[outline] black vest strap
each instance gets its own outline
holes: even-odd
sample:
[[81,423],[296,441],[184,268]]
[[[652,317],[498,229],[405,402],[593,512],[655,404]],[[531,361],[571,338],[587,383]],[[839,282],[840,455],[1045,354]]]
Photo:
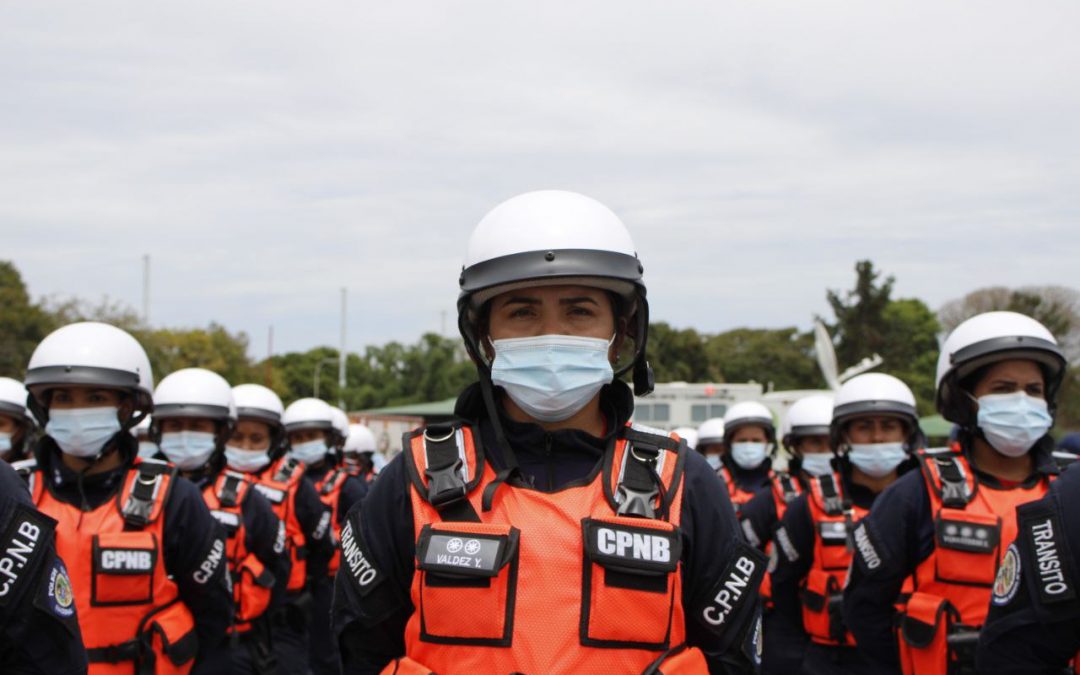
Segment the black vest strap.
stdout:
[[659,517],[666,519],[667,502],[662,481],[656,470],[660,453],[670,449],[677,449],[678,445],[671,439],[637,431],[631,427],[624,430],[623,435],[627,442],[624,458],[624,464],[622,477],[615,491],[615,499],[618,504],[617,515],[650,518],[657,518],[654,502],[659,497],[662,512]]
[[152,522],[154,507],[166,475],[175,480],[176,468],[166,463],[149,460],[145,460],[136,467],[137,474],[121,511],[127,529],[143,529]]
[[841,494],[832,474],[826,474],[817,478],[822,496],[824,500],[823,508],[828,515],[835,516],[843,514],[845,506]]
[[974,496],[973,491],[969,490],[964,469],[953,455],[947,456],[937,456],[933,458],[937,468],[939,479],[938,484],[939,494],[944,507],[964,509]]
[[451,521],[480,522],[480,518],[467,498],[466,484],[460,473],[462,466],[461,452],[458,443],[458,427],[454,425],[430,425],[423,433],[426,457],[425,475],[428,480],[428,489],[427,500],[439,513],[443,520]]
[[778,476],[779,485],[781,489],[782,497],[785,503],[789,503],[799,496],[800,492],[798,484],[795,478],[790,475],[785,473]]
[[218,499],[222,506],[230,508],[238,506],[240,501],[240,490],[244,483],[244,478],[240,476],[230,473],[226,473],[222,482],[221,487],[217,495]]
[[271,479],[277,482],[286,482],[289,480],[300,463],[295,457],[288,457],[281,465]]

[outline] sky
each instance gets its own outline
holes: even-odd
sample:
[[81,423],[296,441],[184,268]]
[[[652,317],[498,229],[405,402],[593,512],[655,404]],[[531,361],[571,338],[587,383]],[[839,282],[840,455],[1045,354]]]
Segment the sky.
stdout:
[[829,315],[824,291],[852,287],[855,260],[867,258],[896,279],[895,296],[921,298],[933,308],[983,286],[1080,285],[1080,4],[1073,2],[754,1],[406,2],[12,2],[0,3],[0,254],[18,265],[34,297],[111,299],[141,308],[143,255],[151,257],[150,322],[160,327],[197,327],[213,321],[250,335],[252,356],[263,357],[271,324],[277,353],[339,342],[340,288],[348,288],[348,348],[416,339],[425,331],[453,330],[457,280],[469,233],[488,210],[514,194],[547,187],[579,191],[606,203],[626,222],[644,263],[653,319],[712,333],[736,327],[808,327],[815,314]]

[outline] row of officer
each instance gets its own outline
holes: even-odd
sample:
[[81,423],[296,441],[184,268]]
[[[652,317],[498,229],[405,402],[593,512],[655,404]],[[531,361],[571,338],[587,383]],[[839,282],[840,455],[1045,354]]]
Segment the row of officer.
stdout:
[[[328,630],[335,541],[346,511],[364,496],[369,481],[338,465],[349,425],[321,401],[303,400],[285,410],[274,392],[258,385],[229,386],[223,378],[205,369],[189,368],[168,375],[151,395],[152,377],[145,353],[131,335],[106,324],[82,323],[64,327],[45,339],[35,352],[24,384],[0,378],[0,444],[26,482],[19,492],[41,509],[34,522],[46,542],[45,524],[57,530],[60,555],[72,569],[71,578],[37,564],[32,572],[50,575],[49,593],[36,603],[60,619],[35,642],[19,645],[22,652],[48,654],[37,660],[46,672],[63,672],[60,659],[73,652],[89,662],[90,672],[304,672],[335,673],[340,669]],[[145,423],[147,445],[157,451],[157,459],[140,457],[134,428]],[[42,623],[36,613],[11,622],[4,613],[5,628]],[[32,576],[23,552],[13,564]],[[60,640],[71,640],[75,648],[43,648]],[[18,650],[4,650],[4,658],[14,663]],[[41,421],[44,434],[37,434],[31,415]],[[324,450],[311,442],[313,426]],[[29,460],[26,449],[35,438],[37,444]],[[302,463],[295,455],[304,453],[311,465]]]

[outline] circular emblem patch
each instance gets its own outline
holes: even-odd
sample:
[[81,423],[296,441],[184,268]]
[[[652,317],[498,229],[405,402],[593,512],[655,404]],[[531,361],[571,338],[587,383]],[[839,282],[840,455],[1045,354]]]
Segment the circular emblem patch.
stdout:
[[476,555],[481,549],[481,544],[478,540],[474,539],[470,539],[465,543],[464,550],[467,555]]
[[997,606],[1004,606],[1011,602],[1019,588],[1021,567],[1019,552],[1014,542],[1009,546],[999,568],[993,587],[992,603]]
[[73,603],[73,594],[69,579],[66,574],[61,573],[56,575],[54,583],[54,596],[59,607],[64,608],[69,608]]
[[446,545],[446,550],[450,553],[456,554],[462,550],[463,544],[462,539],[454,537],[449,540]]

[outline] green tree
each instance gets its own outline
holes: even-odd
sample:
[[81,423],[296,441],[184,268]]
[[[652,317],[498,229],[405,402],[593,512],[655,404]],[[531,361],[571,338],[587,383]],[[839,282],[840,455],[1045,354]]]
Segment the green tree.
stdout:
[[720,370],[711,363],[706,353],[705,338],[693,329],[676,329],[663,322],[650,324],[648,347],[650,365],[653,367],[657,382],[685,381],[689,382],[722,381]]
[[835,323],[830,326],[836,348],[837,358],[841,368],[852,365],[866,357],[883,351],[888,333],[884,313],[890,302],[894,279],[891,275],[879,284],[880,272],[875,271],[872,261],[864,260],[856,263],[856,286],[842,295],[839,291],[827,290],[826,297],[835,317]]
[[57,326],[53,317],[38,305],[32,302],[20,273],[14,265],[7,261],[0,261],[0,375],[22,380],[31,355],[39,342]]
[[795,327],[779,329],[762,329],[740,328],[709,337],[706,342],[706,351],[710,367],[720,372],[723,377],[719,381],[738,382],[755,381],[765,384],[771,383],[778,389],[820,388],[824,384],[813,357],[813,338],[811,333],[800,333]]

